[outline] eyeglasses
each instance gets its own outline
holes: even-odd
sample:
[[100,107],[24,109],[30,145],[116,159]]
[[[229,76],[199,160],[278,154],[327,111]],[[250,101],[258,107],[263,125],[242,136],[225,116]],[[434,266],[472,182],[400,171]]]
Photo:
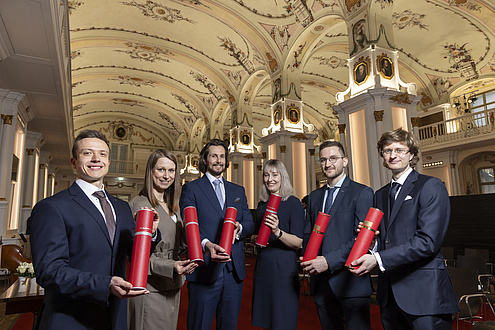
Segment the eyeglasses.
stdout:
[[410,151],[407,149],[383,149],[382,151],[382,155],[391,155],[394,151],[396,155],[400,155],[400,156],[404,155]]
[[320,163],[322,164],[326,164],[328,160],[331,164],[335,164],[339,159],[344,158],[346,157],[341,157],[331,156],[333,157],[325,158],[320,158]]

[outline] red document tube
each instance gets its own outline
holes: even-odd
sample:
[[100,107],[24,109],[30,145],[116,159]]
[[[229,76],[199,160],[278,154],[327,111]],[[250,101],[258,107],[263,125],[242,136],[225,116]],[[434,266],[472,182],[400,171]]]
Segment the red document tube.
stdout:
[[351,263],[367,253],[368,250],[378,228],[380,223],[383,216],[383,212],[378,209],[371,207],[363,223],[363,227],[360,231],[355,242],[346,262],[345,266],[351,269],[355,269],[360,267],[352,267]]
[[303,257],[303,262],[315,259],[317,256],[326,230],[331,216],[322,212],[319,212],[312,231],[305,253]]
[[237,213],[237,209],[233,207],[228,207],[226,211],[224,220],[222,233],[220,242],[220,246],[225,250],[225,255],[230,255],[231,251],[234,234],[236,219]]
[[148,268],[151,244],[154,212],[148,209],[140,209],[137,213],[136,218],[136,222],[133,246],[130,268],[129,281],[133,286],[132,290],[137,290],[146,289],[147,285]]
[[273,193],[270,196],[266,210],[264,216],[262,225],[261,225],[259,233],[256,242],[257,245],[262,247],[266,247],[268,242],[271,231],[271,228],[267,226],[264,222],[264,218],[271,213],[277,213],[281,200],[281,196]]
[[201,243],[200,238],[199,227],[196,208],[193,206],[189,206],[184,209],[184,218],[185,224],[186,234],[188,245],[188,252],[190,261],[202,265],[204,261],[203,256]]

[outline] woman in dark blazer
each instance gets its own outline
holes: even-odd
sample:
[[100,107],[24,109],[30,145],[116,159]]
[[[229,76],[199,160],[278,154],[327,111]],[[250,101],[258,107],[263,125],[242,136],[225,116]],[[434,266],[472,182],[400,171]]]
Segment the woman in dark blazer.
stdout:
[[180,185],[177,172],[177,161],[174,155],[166,149],[158,149],[151,154],[147,162],[144,187],[137,196],[130,203],[133,213],[144,207],[155,209],[160,217],[159,227],[162,239],[157,245],[150,257],[147,288],[151,294],[129,300],[128,306],[129,310],[128,317],[129,329],[176,329],[178,318],[180,298],[180,288],[184,283],[184,274],[192,273],[197,265],[186,260],[181,261],[179,256],[186,252],[185,230],[179,212]]
[[[277,214],[270,214],[265,220],[266,225],[271,228],[271,232],[267,246],[259,249],[253,276],[252,325],[269,329],[281,329],[288,330],[297,328],[299,293],[298,266],[296,252],[301,246],[304,232],[304,210],[300,201],[294,194],[286,168],[280,160],[270,160],[264,164],[263,175],[263,184],[259,203],[256,212],[256,232],[259,232],[271,193],[279,194],[282,198]],[[256,240],[256,236],[252,236],[252,241]]]

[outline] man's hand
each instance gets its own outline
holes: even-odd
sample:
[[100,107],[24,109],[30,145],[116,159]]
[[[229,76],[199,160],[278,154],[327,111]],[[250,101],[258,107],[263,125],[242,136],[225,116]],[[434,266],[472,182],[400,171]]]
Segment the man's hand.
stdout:
[[[303,266],[303,271],[313,275],[322,273],[323,272],[329,269],[329,266],[324,256],[317,256],[315,259],[307,261],[301,263],[302,268]],[[302,260],[302,256],[300,259]]]
[[193,273],[194,269],[198,267],[198,264],[194,262],[191,263],[189,259],[185,260],[180,260],[175,262],[174,265],[174,269],[178,275],[182,275],[189,274]]
[[351,263],[352,268],[353,267],[358,267],[356,266],[360,267],[356,269],[349,269],[350,272],[357,276],[361,276],[368,273],[376,266],[377,266],[377,262],[376,257],[370,254],[366,254]]
[[[373,250],[374,247],[376,243],[376,238],[380,233],[380,231],[378,230],[375,231],[375,236],[373,238],[371,243],[370,244],[369,250]],[[364,226],[364,224],[363,222],[359,222],[357,232],[359,233]]]
[[241,228],[240,224],[237,220],[235,223],[235,228],[233,238],[232,244],[234,244],[236,239],[237,235]]
[[135,296],[139,296],[145,294],[149,294],[149,291],[145,289],[141,290],[132,290],[132,284],[126,281],[122,278],[117,276],[113,276],[111,280],[110,285],[110,293],[120,298],[130,298]]
[[215,262],[224,263],[225,263],[231,260],[229,255],[227,255],[224,249],[218,245],[211,242],[207,242],[205,245],[205,249],[210,256],[211,260]]

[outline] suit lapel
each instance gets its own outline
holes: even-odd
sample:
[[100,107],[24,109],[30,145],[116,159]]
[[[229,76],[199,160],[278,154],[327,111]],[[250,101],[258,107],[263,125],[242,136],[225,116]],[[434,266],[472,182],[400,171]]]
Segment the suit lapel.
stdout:
[[[416,182],[418,177],[418,173],[413,170],[409,175],[401,188],[397,197],[394,204],[393,208],[390,212],[390,216],[388,220],[388,227],[390,227],[397,215],[405,198],[410,192],[414,187],[414,182]],[[387,194],[387,206],[389,202],[388,199],[389,194]],[[387,192],[389,192],[391,188],[387,189]]]
[[[205,195],[207,199],[211,204],[214,209],[223,217],[225,215],[225,211],[221,208],[220,204],[216,196],[216,194],[207,176],[203,175],[204,176],[199,179],[198,184],[199,186]],[[226,182],[226,180],[224,180],[225,189],[226,195],[226,201],[228,197]],[[226,205],[228,205],[227,202]]]
[[111,244],[110,238],[108,232],[108,230],[106,226],[105,221],[102,215],[96,207],[91,201],[77,184],[78,183],[74,183],[70,188],[69,186],[69,191],[72,196],[73,200],[89,213],[91,215],[92,221],[96,221],[96,222],[100,228],[110,244]]

